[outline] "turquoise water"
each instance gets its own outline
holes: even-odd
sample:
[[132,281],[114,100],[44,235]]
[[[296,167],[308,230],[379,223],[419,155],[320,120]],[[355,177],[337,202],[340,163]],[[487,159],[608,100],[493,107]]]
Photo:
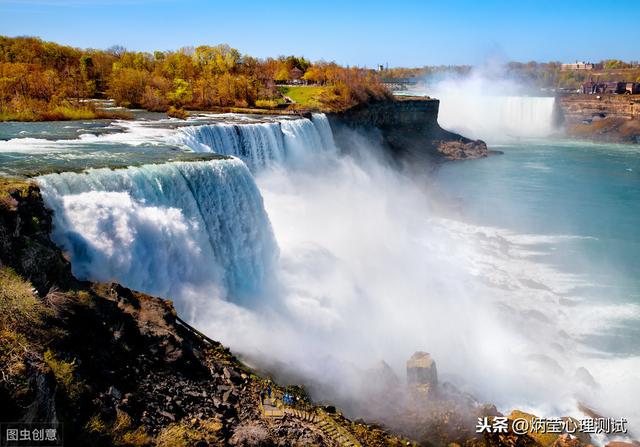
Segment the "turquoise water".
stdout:
[[[594,302],[640,303],[640,146],[553,140],[534,140],[512,145],[493,146],[505,154],[474,161],[450,163],[437,172],[433,187],[458,204],[457,211],[465,220],[478,225],[498,227],[520,234],[547,235],[548,239],[538,237],[539,242],[531,247],[538,261],[552,266],[558,270],[578,275],[584,279],[585,284],[574,288],[570,294]],[[640,331],[636,320],[623,321],[603,332],[586,337],[584,341],[601,351],[633,354],[640,354]]]
[[[309,138],[311,126],[284,126],[286,145],[307,163],[282,163],[254,173],[279,248],[278,293],[272,297],[266,288],[263,304],[275,310],[280,323],[262,328],[254,310],[223,301],[202,301],[193,324],[241,352],[249,352],[277,329],[282,346],[262,345],[262,351],[303,364],[312,364],[326,352],[348,363],[362,355],[362,365],[381,357],[400,372],[410,352],[425,348],[437,357],[443,372],[464,372],[468,388],[503,409],[522,408],[541,415],[558,416],[574,410],[576,399],[593,403],[601,412],[640,422],[637,405],[626,398],[640,391],[640,266],[638,262],[640,250],[640,147],[557,140],[522,140],[515,144],[490,146],[505,153],[480,160],[447,163],[431,174],[426,195],[422,181],[414,181],[366,156],[352,157],[314,149],[324,138]],[[195,154],[203,135],[192,126],[211,123],[262,123],[271,119],[228,115],[185,121],[156,119],[121,122],[84,122],[20,124],[0,123],[0,175],[113,167],[212,157],[216,154]],[[118,181],[119,189],[76,190],[60,202],[69,220],[65,225],[118,261],[137,251],[127,240],[157,249],[155,259],[166,259],[165,244],[183,255],[185,269],[171,272],[193,285],[185,272],[207,262],[190,263],[189,247],[199,247],[200,226],[193,223],[186,205],[156,207],[151,195]],[[243,139],[244,154],[277,154],[277,150],[264,145],[270,126],[253,126],[240,133],[256,137]],[[579,366],[587,369],[601,386],[600,396],[582,388],[573,375]],[[224,211],[225,222],[251,236],[257,229],[238,213]],[[187,199],[166,176],[159,173],[166,197]],[[124,172],[91,171],[86,176],[97,186],[101,177],[122,178]],[[114,280],[127,281],[130,268],[115,269]],[[262,250],[259,244],[237,249],[247,255]],[[196,202],[213,211],[205,194]],[[99,220],[93,218],[95,207],[106,211]],[[117,236],[115,242],[105,243],[105,234]],[[148,170],[170,173],[167,167]],[[153,258],[146,253],[142,264]],[[283,342],[295,339],[294,347]],[[106,270],[96,263],[96,272]]]

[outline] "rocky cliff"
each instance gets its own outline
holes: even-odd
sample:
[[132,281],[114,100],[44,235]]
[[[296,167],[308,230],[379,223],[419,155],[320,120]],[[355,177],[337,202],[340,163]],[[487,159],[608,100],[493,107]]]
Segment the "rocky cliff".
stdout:
[[640,143],[640,95],[591,95],[575,94],[558,97],[558,102],[563,114],[565,129],[568,136],[597,140],[597,141],[631,143]]
[[395,154],[410,160],[428,160],[433,161],[471,159],[488,156],[487,144],[480,140],[472,140],[440,128],[437,119],[440,100],[420,97],[399,97],[393,100],[376,102],[358,106],[342,112],[328,115],[338,146],[348,149],[349,141],[348,129],[374,133],[380,137],[381,143]]
[[222,345],[206,337],[179,319],[171,302],[132,291],[117,284],[101,284],[77,281],[71,273],[69,264],[60,251],[50,240],[51,216],[42,203],[38,187],[34,184],[0,178],[0,403],[0,425],[18,422],[20,428],[32,429],[35,422],[62,429],[64,446],[155,446],[170,447],[193,446],[386,446],[412,445],[408,441],[389,435],[382,430],[342,418],[334,409],[318,407],[306,402],[303,390],[297,388],[304,410],[273,405],[274,414],[266,411],[260,400],[260,391],[271,387],[275,399],[285,390],[243,365]]

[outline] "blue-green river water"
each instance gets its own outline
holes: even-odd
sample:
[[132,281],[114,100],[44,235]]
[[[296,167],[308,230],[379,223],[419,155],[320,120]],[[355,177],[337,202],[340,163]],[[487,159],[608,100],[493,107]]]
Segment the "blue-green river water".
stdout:
[[[505,410],[512,408],[534,409],[547,416],[560,416],[576,407],[575,400],[590,399],[599,410],[640,423],[640,410],[631,397],[640,392],[640,146],[592,143],[548,138],[489,145],[504,153],[479,160],[445,163],[431,175],[427,187],[430,207],[417,206],[425,191],[372,162],[368,168],[328,150],[312,164],[279,162],[275,169],[252,170],[280,249],[280,282],[290,287],[281,316],[291,311],[299,321],[283,323],[283,333],[299,324],[308,332],[298,341],[308,349],[341,349],[345,339],[353,342],[352,351],[344,350],[346,358],[369,350],[400,370],[411,350],[427,347],[446,370],[467,371],[471,390]],[[133,122],[0,123],[0,175],[18,175],[215,158],[205,146],[227,142],[262,159],[272,157],[274,143],[283,154],[319,155],[311,146],[329,147],[330,131],[325,119],[299,126],[278,122],[281,118],[255,118],[237,115],[198,118],[186,122],[147,115]],[[126,202],[112,199],[119,193],[135,199],[138,194],[127,189],[89,192],[64,188],[65,179],[51,178],[45,185],[58,185],[60,211],[69,213],[66,223],[97,247],[110,245],[104,239],[125,204],[139,217],[118,224],[129,226],[157,212],[146,208],[145,200]],[[227,303],[202,312],[202,329],[243,351],[261,338],[222,330],[225,321],[248,310],[237,308],[224,315]],[[99,223],[82,213],[93,205],[91,197],[100,197],[114,206]],[[574,372],[584,367],[600,386],[596,392],[579,384]],[[367,337],[360,343],[358,327],[338,324],[344,316],[359,315]],[[95,173],[95,184],[126,185],[115,174]],[[221,125],[202,133],[192,126]],[[223,126],[252,123],[244,131]],[[182,212],[179,201],[171,205],[171,213]],[[559,392],[567,379],[571,384],[566,394]],[[293,349],[285,346],[278,356],[290,355]],[[475,317],[488,309],[486,319],[476,322]],[[132,227],[125,240],[142,229]],[[439,335],[453,327],[451,337]],[[239,319],[231,328],[251,320]],[[366,308],[355,303],[367,298]],[[445,316],[452,322],[440,328]],[[190,232],[180,236],[191,240]]]

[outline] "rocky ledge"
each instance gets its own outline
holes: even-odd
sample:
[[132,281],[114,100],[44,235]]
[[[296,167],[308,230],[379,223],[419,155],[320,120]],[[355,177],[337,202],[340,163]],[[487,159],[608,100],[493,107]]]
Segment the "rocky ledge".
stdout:
[[260,402],[260,391],[270,387],[275,395],[281,395],[284,389],[248,368],[219,343],[209,339],[179,319],[171,302],[133,291],[116,284],[101,284],[77,281],[72,275],[69,264],[60,251],[50,240],[51,215],[44,207],[36,184],[0,179],[0,403],[0,423],[30,423],[61,424],[65,446],[267,446],[408,445],[407,441],[365,424],[357,424],[343,418],[332,409],[319,407],[305,401],[306,412],[282,411],[279,417],[268,416]]
[[381,101],[358,106],[343,112],[328,114],[338,146],[348,149],[350,142],[350,134],[344,130],[356,130],[379,136],[380,142],[394,154],[410,161],[418,161],[422,160],[433,161],[473,159],[489,156],[486,143],[480,140],[473,140],[441,128],[437,120],[440,100],[421,97],[399,97],[393,100]]
[[558,103],[561,110],[566,134],[571,137],[598,141],[620,143],[635,143],[640,144],[640,95],[621,95],[605,94],[599,95],[573,94],[559,97]]

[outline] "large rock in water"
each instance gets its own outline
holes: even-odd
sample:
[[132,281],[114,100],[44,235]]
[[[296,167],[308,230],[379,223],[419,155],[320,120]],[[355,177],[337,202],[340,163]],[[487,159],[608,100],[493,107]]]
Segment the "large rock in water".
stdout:
[[437,371],[435,362],[431,357],[429,353],[418,351],[411,356],[411,357],[407,362],[407,382],[410,389],[427,394],[437,386]]

